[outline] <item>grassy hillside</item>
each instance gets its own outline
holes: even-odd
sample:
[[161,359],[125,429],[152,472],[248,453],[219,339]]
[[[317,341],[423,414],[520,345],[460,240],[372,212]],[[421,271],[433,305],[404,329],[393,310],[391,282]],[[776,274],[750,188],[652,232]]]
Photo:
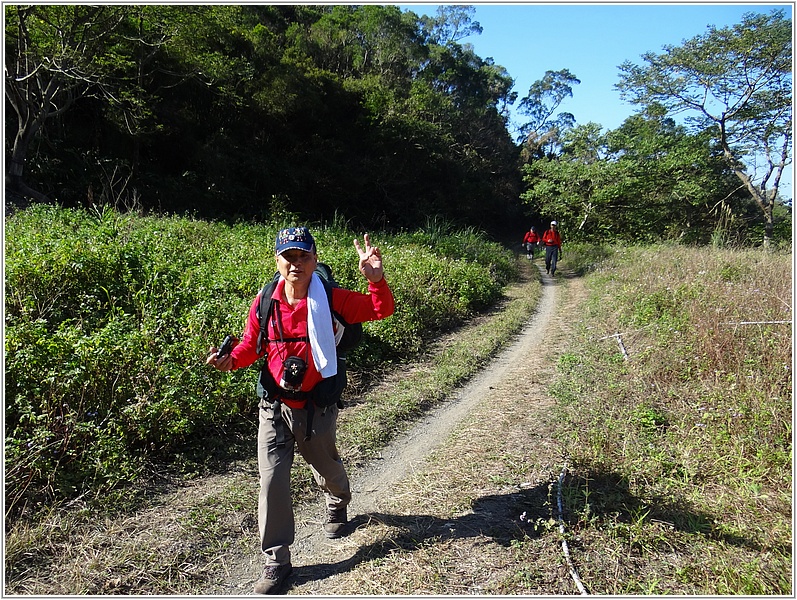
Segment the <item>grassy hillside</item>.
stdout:
[[[6,223],[6,302],[5,306],[6,396],[6,518],[35,513],[40,506],[72,499],[136,502],[128,484],[146,481],[161,471],[194,472],[218,454],[234,455],[254,406],[255,368],[225,375],[203,365],[208,346],[218,344],[226,333],[241,334],[252,298],[274,273],[273,241],[280,224],[259,225],[210,223],[187,218],[155,218],[104,210],[85,211],[38,207],[14,214]],[[391,236],[370,232],[385,257],[386,273],[396,296],[397,314],[385,321],[365,324],[365,342],[349,357],[353,371],[367,372],[418,353],[428,339],[499,300],[504,285],[515,276],[511,254],[472,231],[454,231],[440,223],[431,223],[425,230]],[[364,233],[349,231],[343,223],[314,227],[321,260],[330,264],[342,286],[365,291],[366,281],[357,274],[357,255],[351,240]]]
[[559,402],[559,435],[572,455],[566,497],[571,527],[581,549],[581,574],[594,593],[777,594],[791,594],[792,498],[792,253],[656,246],[615,251],[587,276],[592,298],[575,339],[559,360],[559,375],[553,390]]

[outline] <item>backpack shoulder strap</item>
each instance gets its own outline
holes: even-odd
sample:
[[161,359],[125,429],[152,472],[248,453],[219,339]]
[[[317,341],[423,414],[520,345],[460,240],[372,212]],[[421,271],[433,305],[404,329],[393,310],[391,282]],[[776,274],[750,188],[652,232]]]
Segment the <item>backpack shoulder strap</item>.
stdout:
[[327,297],[331,313],[333,311],[332,300],[332,291],[333,287],[334,287],[330,281],[322,275],[320,275],[320,278],[324,287]]
[[265,284],[260,293],[257,314],[259,321],[260,329],[258,335],[256,350],[258,354],[262,354],[264,350],[264,340],[267,340],[268,322],[273,306],[272,296],[277,284],[276,277],[269,282]]

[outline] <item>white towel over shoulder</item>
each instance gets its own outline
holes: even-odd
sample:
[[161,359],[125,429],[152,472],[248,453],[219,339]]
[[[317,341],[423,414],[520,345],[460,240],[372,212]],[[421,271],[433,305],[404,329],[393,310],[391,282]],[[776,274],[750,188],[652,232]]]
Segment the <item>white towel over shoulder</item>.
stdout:
[[335,340],[329,303],[323,283],[318,274],[314,273],[309,287],[307,300],[308,312],[308,333],[313,359],[317,369],[324,379],[337,374],[337,360]]

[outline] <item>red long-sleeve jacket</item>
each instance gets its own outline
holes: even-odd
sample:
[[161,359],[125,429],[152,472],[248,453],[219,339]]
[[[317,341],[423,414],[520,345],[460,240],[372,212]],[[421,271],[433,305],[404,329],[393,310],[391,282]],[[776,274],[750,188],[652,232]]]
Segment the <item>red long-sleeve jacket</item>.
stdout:
[[560,235],[558,231],[551,229],[547,229],[543,235],[542,239],[542,243],[546,246],[556,246],[561,250],[561,239]]
[[530,243],[535,244],[539,242],[539,237],[536,231],[527,231],[524,238],[522,243]]
[[[382,319],[393,314],[395,307],[393,295],[384,277],[378,283],[369,283],[367,294],[339,288],[332,288],[332,307],[347,323],[356,323]],[[276,381],[281,380],[284,359],[291,356],[301,357],[309,365],[302,383],[302,391],[310,391],[322,378],[314,363],[308,341],[286,341],[285,342],[264,344],[267,355],[267,363],[269,370]],[[231,351],[232,369],[248,367],[263,355],[257,353],[257,341],[260,330],[260,323],[257,315],[260,298],[258,293],[251,305],[245,330],[239,344]],[[283,301],[278,302],[284,338],[307,338],[307,301],[305,297],[294,307]],[[277,284],[272,297],[279,300],[283,297],[284,279]],[[294,408],[301,408],[305,401],[285,399],[285,403]],[[269,339],[278,339],[279,335],[273,331],[273,325],[269,323]]]

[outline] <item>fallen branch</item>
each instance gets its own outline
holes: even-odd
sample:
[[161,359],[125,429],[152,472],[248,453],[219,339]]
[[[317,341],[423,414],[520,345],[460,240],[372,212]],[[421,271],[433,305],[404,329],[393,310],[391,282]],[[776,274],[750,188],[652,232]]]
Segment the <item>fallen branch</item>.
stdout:
[[605,340],[610,338],[614,338],[616,339],[625,360],[629,360],[629,356],[623,343],[621,337],[624,334],[616,333],[611,335],[599,338],[600,341]]
[[616,337],[617,342],[623,355],[625,360],[628,360],[629,357],[621,338],[621,334],[617,333],[614,337]]
[[563,551],[569,571],[577,587],[582,595],[589,595],[581,581],[579,576],[571,560],[568,546],[565,537],[565,531],[563,517],[562,488],[562,483],[568,466],[564,465],[559,477],[558,484],[557,502],[559,515],[559,529],[562,536],[562,545]]
[[793,322],[790,320],[781,320],[779,321],[754,321],[732,322],[727,322],[719,323],[722,325],[746,325],[769,324],[790,324]]

